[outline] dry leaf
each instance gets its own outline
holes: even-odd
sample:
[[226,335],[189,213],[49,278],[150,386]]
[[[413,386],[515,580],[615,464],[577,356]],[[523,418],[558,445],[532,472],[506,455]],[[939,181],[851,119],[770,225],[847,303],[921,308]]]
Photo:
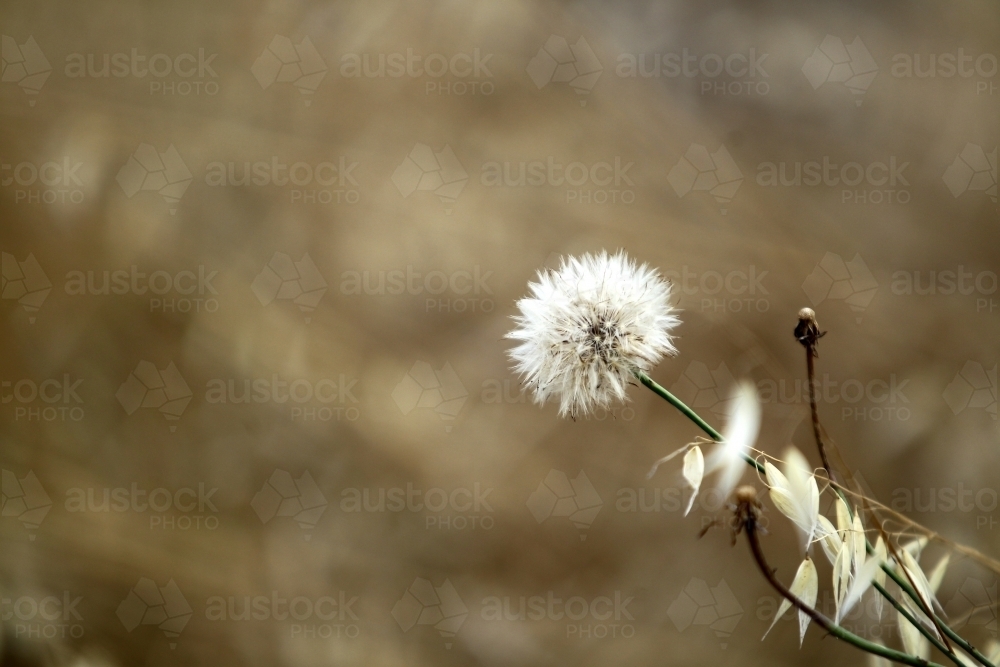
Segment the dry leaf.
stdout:
[[853,521],[848,507],[842,498],[838,497],[835,503],[837,524],[842,539],[846,539],[846,535],[853,528]]
[[[875,545],[873,558],[879,562],[880,566],[876,572],[874,581],[884,588],[886,579],[886,574],[881,565],[887,563],[887,548],[881,536],[880,535]],[[884,604],[884,599],[881,594],[876,597],[875,607],[877,615],[879,619],[881,618]]]
[[784,474],[769,462],[765,462],[765,473],[769,486],[772,500],[781,513],[793,521],[802,533],[804,550],[807,551],[817,529],[819,513],[819,496],[818,487],[805,459],[797,449],[789,448],[785,453],[786,461]]
[[[800,565],[789,591],[809,607],[814,609],[818,591],[818,578],[815,566],[811,559],[807,557]],[[765,633],[763,640],[781,617],[793,605],[789,600],[783,599],[773,620],[771,625]],[[805,634],[811,619],[808,614],[799,610],[800,649],[803,642]]]
[[853,556],[852,571],[856,574],[861,570],[864,565],[866,558],[866,536],[859,512],[856,510],[854,514],[852,535],[853,551]]
[[721,469],[717,488],[722,498],[728,498],[746,470],[745,456],[756,441],[760,426],[761,408],[755,386],[750,381],[743,381],[738,385],[731,409],[722,444],[712,455],[708,467],[709,471]]
[[929,658],[930,654],[930,643],[910,621],[900,613],[897,612],[898,616],[899,630],[904,648],[907,653],[914,656],[925,660]]
[[690,511],[699,492],[703,477],[705,468],[703,455],[700,447],[694,446],[685,454],[682,475],[692,489],[692,493],[684,514],[686,516]]
[[995,663],[1000,660],[1000,642],[994,639],[990,639],[987,643],[983,653],[989,661]]
[[850,583],[850,569],[852,557],[852,545],[848,542],[844,542],[833,566],[832,577],[835,604],[838,618],[840,615],[840,610],[846,597]]
[[816,539],[820,543],[825,554],[831,565],[835,562],[837,555],[842,547],[843,543],[841,536],[830,520],[823,515],[819,515],[817,524]]
[[[919,598],[933,610],[936,602],[934,594],[927,579],[919,565],[907,549],[901,551],[904,568],[909,575],[909,579],[915,588]],[[927,628],[933,632],[936,637],[941,638],[936,626],[923,610],[923,605],[918,604],[908,595],[902,595],[903,601],[917,619],[924,623]]]
[[860,570],[856,572],[852,580],[848,591],[841,606],[838,608],[835,623],[839,624],[841,619],[849,614],[851,610],[861,599],[864,594],[870,587],[878,571],[880,571],[880,563],[876,558],[872,558],[863,564]]
[[932,593],[936,594],[945,575],[950,559],[950,554],[946,553],[939,561],[928,578],[929,587]]

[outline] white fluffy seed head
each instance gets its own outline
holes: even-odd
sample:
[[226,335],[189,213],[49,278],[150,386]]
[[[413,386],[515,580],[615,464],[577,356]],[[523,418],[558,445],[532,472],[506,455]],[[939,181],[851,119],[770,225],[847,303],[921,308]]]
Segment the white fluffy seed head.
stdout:
[[534,402],[541,404],[551,397],[559,397],[560,416],[585,414],[599,407],[607,409],[612,399],[626,400],[626,389],[636,370],[648,371],[664,357],[676,354],[670,331],[680,323],[669,301],[671,285],[646,264],[638,265],[622,252],[610,255],[603,251],[598,254],[563,258],[560,269],[540,271],[537,282],[529,283],[530,296],[520,299],[517,304],[521,314],[513,317],[517,325],[506,337],[521,342],[508,352],[515,369],[534,393]]

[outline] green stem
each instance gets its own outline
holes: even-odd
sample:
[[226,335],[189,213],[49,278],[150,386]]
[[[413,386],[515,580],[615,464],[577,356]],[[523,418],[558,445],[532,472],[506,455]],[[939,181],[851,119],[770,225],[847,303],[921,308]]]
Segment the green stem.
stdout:
[[[698,414],[665,388],[658,384],[643,371],[635,371],[636,378],[644,385],[676,408],[715,441],[720,443],[723,439],[722,435],[703,419]],[[944,633],[953,641],[985,667],[997,667],[972,645],[958,635],[939,618],[935,615]],[[909,584],[898,575],[888,563],[882,563],[881,568],[909,597],[922,607],[919,597]],[[750,456],[744,454],[745,462],[759,472],[764,473],[764,466]],[[899,609],[899,604],[883,587],[879,586],[879,591],[895,608]],[[866,549],[869,554],[874,554],[874,547],[866,540]],[[925,628],[918,623],[917,628],[930,639]],[[953,653],[945,651],[946,655],[953,659]],[[838,494],[843,497],[840,491],[834,487]],[[844,499],[849,509],[850,504]]]
[[[658,384],[643,372],[637,370],[634,374],[642,384],[667,401],[698,426],[716,442],[722,442],[724,437],[689,407],[665,388]],[[748,455],[743,453],[744,460],[759,472],[764,473],[764,466]]]
[[[987,658],[977,649],[966,640],[953,631],[946,623],[935,614],[938,624],[946,635],[977,661],[984,667],[997,667]],[[882,563],[882,568],[888,575],[900,588],[905,593],[919,605],[921,605],[920,598],[910,585],[886,563]]]
[[889,593],[885,588],[876,582],[873,583],[874,588],[888,600],[892,606],[918,630],[929,641],[940,651],[950,659],[958,667],[966,667],[964,663],[935,636],[928,631],[919,621],[894,598]]
[[765,577],[774,588],[794,606],[805,614],[831,634],[863,651],[903,664],[918,667],[944,667],[938,664],[866,640],[852,633],[841,626],[834,623],[794,594],[778,580],[767,563],[757,536],[756,519],[752,509],[744,524],[754,558]]

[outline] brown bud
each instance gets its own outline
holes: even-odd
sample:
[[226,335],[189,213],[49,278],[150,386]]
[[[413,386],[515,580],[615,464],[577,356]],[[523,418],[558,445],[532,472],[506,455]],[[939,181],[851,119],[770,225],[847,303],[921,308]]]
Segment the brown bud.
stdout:
[[798,314],[799,320],[795,328],[794,333],[795,337],[802,345],[807,347],[812,355],[815,356],[815,348],[818,341],[826,332],[820,331],[814,310],[810,308],[806,307],[800,310]]
[[734,492],[734,498],[738,504],[752,504],[756,502],[757,496],[757,491],[755,487],[746,485],[737,488]]

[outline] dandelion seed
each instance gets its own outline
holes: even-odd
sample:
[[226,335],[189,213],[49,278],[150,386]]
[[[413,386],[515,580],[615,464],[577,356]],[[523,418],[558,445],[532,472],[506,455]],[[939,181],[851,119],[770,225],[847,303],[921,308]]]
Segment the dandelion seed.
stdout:
[[647,372],[664,357],[676,354],[670,331],[680,323],[669,301],[671,286],[655,270],[644,264],[638,265],[623,252],[610,255],[603,251],[598,254],[564,258],[558,271],[539,271],[538,281],[529,284],[530,296],[518,300],[519,315],[513,317],[517,325],[506,337],[520,342],[508,352],[514,368],[533,391],[534,403],[543,404],[550,398],[559,398],[560,416],[586,414],[594,409],[608,407],[612,399],[625,401],[627,387],[637,371]]

